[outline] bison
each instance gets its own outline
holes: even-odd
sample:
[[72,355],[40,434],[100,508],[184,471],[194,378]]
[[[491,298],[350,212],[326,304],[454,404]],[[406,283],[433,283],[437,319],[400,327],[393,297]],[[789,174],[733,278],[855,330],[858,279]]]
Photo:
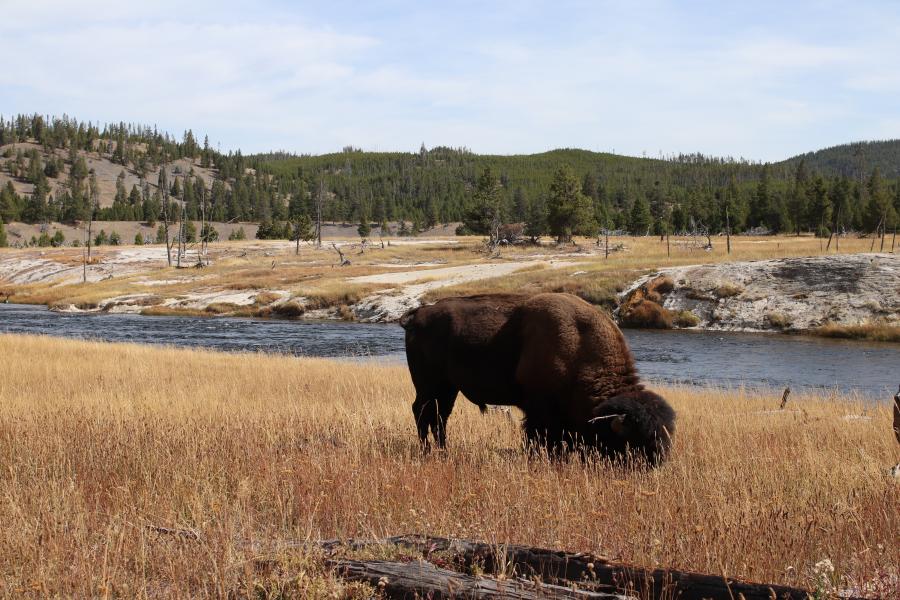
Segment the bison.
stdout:
[[625,458],[630,452],[654,466],[666,458],[674,431],[675,413],[665,400],[642,386],[624,337],[612,320],[575,295],[555,293],[533,295],[495,294],[448,298],[407,312],[400,320],[405,336],[408,366],[417,393],[413,408],[419,438],[427,451],[429,430],[439,448],[446,446],[446,425],[459,391],[483,410],[488,404],[517,406],[525,413],[524,430],[527,440],[556,452],[564,448],[594,449],[611,458]]

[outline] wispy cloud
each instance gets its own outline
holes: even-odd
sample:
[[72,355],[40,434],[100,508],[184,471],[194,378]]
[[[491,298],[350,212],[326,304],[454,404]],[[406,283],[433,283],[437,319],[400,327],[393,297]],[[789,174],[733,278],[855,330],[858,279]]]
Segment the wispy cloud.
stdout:
[[0,34],[17,59],[6,61],[0,112],[68,113],[82,118],[153,123],[174,132],[190,127],[227,147],[253,151],[280,148],[301,152],[324,152],[349,144],[382,149],[416,149],[419,143],[461,145],[488,152],[533,152],[562,145],[633,153],[696,151],[773,160],[813,148],[864,137],[900,137],[894,98],[900,87],[896,57],[900,55],[900,15],[892,3],[867,2],[848,7],[837,3],[768,3],[728,8],[709,2],[528,2],[429,4],[387,0],[370,3],[284,3],[273,0],[256,4],[159,1],[148,5],[92,0],[75,3],[34,0],[3,6]]

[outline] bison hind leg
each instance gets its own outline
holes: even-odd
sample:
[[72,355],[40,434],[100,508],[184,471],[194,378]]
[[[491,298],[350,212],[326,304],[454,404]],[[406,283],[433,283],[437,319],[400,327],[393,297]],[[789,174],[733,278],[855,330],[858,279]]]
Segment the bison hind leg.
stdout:
[[446,423],[453,409],[458,391],[448,386],[443,388],[436,392],[418,393],[412,407],[419,438],[426,452],[430,449],[428,435],[430,431],[438,447],[443,449],[446,445]]
[[437,419],[432,425],[432,432],[439,448],[444,448],[446,445],[446,425],[450,415],[454,407],[456,398],[458,394],[458,390],[448,387],[440,391],[437,396]]
[[434,398],[430,396],[425,396],[418,393],[412,407],[413,413],[417,429],[418,436],[424,450],[428,451],[429,447],[428,433],[432,422],[436,417],[437,405]]

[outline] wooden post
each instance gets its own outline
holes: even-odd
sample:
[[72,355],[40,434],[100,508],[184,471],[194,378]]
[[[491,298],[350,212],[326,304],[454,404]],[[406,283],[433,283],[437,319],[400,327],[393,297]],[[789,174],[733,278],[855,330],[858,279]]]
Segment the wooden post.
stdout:
[[878,233],[879,231],[882,227],[883,220],[884,219],[880,220],[874,232],[874,234],[870,248],[870,252],[874,252],[874,245],[878,238]]
[[726,202],[725,210],[726,216],[726,236],[727,250],[727,254],[730,254],[731,249],[730,238],[730,221],[728,207],[728,203]]
[[789,394],[790,396],[791,391],[789,387],[787,387],[784,391],[783,395],[779,408],[779,410],[783,410],[785,407],[788,400]]

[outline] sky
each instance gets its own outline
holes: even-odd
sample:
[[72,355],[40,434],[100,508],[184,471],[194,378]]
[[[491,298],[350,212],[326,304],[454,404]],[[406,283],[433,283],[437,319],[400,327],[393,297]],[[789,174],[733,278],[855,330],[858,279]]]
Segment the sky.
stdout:
[[0,115],[21,113],[66,114],[84,121],[146,123],[179,136],[188,128],[223,151],[325,153],[350,145],[376,151],[417,151],[420,145],[466,147],[478,153],[519,154],[564,147],[652,156],[694,152],[772,162],[811,150],[858,140],[900,138],[900,2],[640,1],[402,1],[396,0],[296,2],[269,0],[251,2],[192,0],[140,2],[121,0],[0,0],[0,36],[6,50],[0,73]]

